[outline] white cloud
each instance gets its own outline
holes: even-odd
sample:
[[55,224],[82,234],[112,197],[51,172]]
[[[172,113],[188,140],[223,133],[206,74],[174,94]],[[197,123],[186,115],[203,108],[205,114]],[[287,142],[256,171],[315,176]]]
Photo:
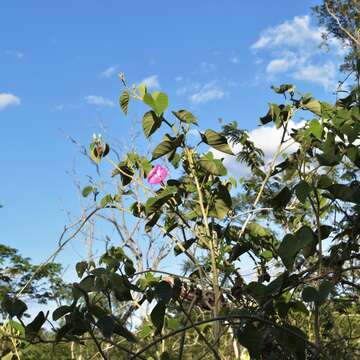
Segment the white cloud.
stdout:
[[13,106],[20,105],[21,101],[20,98],[12,94],[8,93],[0,93],[0,110],[2,110],[10,106]]
[[[322,85],[325,89],[329,89],[335,86],[336,69],[339,59],[336,57],[343,56],[346,52],[346,50],[337,39],[329,39],[330,52],[326,54],[326,61],[321,46],[323,43],[322,35],[324,28],[311,25],[311,18],[307,15],[304,16],[296,16],[291,20],[286,21],[279,25],[269,28],[262,32],[259,38],[251,47],[255,52],[262,51],[267,53],[268,59],[265,65],[265,72],[273,81],[275,75],[281,73],[286,73],[291,78],[297,80],[315,83]],[[258,74],[257,79],[265,77]]]
[[234,56],[229,59],[231,63],[236,64],[240,63],[239,62],[239,61],[238,57]]
[[159,88],[160,86],[159,80],[158,79],[158,75],[152,75],[150,76],[145,78],[139,83],[144,84],[148,87],[146,88]]
[[299,66],[303,64],[306,60],[306,58],[302,56],[302,57],[297,56],[294,52],[290,51],[284,51],[281,53],[281,57],[271,60],[266,67],[266,72],[271,74],[278,73],[286,72],[287,71],[295,66]]
[[88,104],[95,105],[99,107],[114,107],[115,105],[115,103],[111,100],[101,96],[93,95],[89,95],[84,97],[85,100]]
[[260,37],[251,47],[256,50],[267,48],[273,48],[281,46],[286,46],[298,48],[299,46],[304,47],[314,44],[320,44],[322,40],[322,32],[320,28],[311,26],[309,15],[304,16],[296,16],[291,21],[287,21],[277,26],[266,29],[261,35]]
[[[282,128],[278,129],[274,126],[262,126],[249,131],[249,137],[251,141],[264,152],[265,158],[265,162],[271,161],[277,149],[282,137],[283,132]],[[244,163],[237,162],[235,157],[221,152],[211,148],[215,158],[224,158],[224,164],[233,175],[242,176],[249,174],[249,170]],[[291,120],[288,125],[289,130],[303,127],[305,125],[305,121],[295,122]],[[294,152],[297,148],[296,144],[286,147],[286,153]],[[232,148],[235,154],[241,150],[241,145],[237,145]]]
[[101,72],[100,76],[105,78],[109,78],[111,77],[118,72],[118,67],[120,66],[116,65],[112,65],[114,66],[111,66],[106,69],[102,72]]
[[17,50],[12,50],[8,49],[10,50],[5,50],[5,54],[9,56],[14,57],[20,60],[24,57],[24,53]]
[[305,80],[313,83],[317,83],[321,85],[327,89],[333,87],[336,81],[336,67],[334,63],[329,61],[324,64],[320,65],[316,65],[310,64],[302,67],[297,70],[294,74],[294,78],[300,80]]
[[226,92],[221,88],[213,82],[210,82],[205,84],[189,97],[189,99],[192,103],[196,104],[205,103],[210,101],[219,99],[223,98],[226,94]]

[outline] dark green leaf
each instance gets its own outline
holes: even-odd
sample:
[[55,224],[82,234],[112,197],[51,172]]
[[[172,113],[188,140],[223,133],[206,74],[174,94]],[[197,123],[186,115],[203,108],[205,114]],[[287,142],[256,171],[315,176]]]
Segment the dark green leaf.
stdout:
[[161,125],[162,121],[160,117],[158,117],[154,111],[149,111],[144,114],[143,118],[142,123],[143,130],[146,137],[150,137]]
[[41,310],[31,323],[28,324],[25,328],[26,335],[31,336],[35,336],[40,330],[42,326],[45,322],[46,321],[46,317],[42,311]]
[[8,313],[10,317],[18,316],[22,316],[23,313],[27,310],[27,306],[24,302],[19,299],[13,298],[6,296],[2,302],[2,307],[6,313]]
[[114,332],[115,327],[115,323],[114,319],[110,316],[106,316],[101,318],[97,321],[97,326],[100,330],[104,337],[108,338],[112,336]]
[[72,306],[65,305],[63,306],[58,307],[60,308],[55,309],[52,315],[53,320],[56,321],[65,315],[71,312],[73,308]]
[[279,192],[278,192],[272,200],[271,202],[273,207],[276,209],[278,209],[285,208],[288,203],[291,199],[292,195],[292,191],[286,186]]
[[197,124],[197,120],[195,116],[193,114],[186,110],[182,109],[182,110],[171,112],[181,121],[187,123]]
[[307,286],[303,289],[302,294],[302,298],[304,302],[314,302],[316,301],[318,297],[318,293],[316,289],[312,287],[308,286]]
[[125,115],[127,115],[128,111],[128,107],[130,98],[130,95],[128,91],[126,89],[121,95],[119,99],[119,103],[121,108]]
[[255,328],[253,324],[247,323],[244,327],[238,330],[237,335],[237,339],[242,346],[246,347],[252,359],[257,360],[255,359],[260,359],[260,355],[262,351],[263,341],[262,337],[262,333]]
[[199,165],[206,171],[213,175],[220,176],[225,176],[227,173],[227,171],[223,164],[221,160],[217,159],[214,159],[213,154],[210,152],[202,156],[199,161]]
[[226,137],[210,129],[207,129],[204,134],[201,134],[202,138],[203,141],[210,146],[224,153],[231,154],[229,155],[234,155],[229,145],[228,144]]
[[164,281],[162,281],[160,282],[154,286],[154,291],[155,295],[159,302],[163,302],[164,304],[168,303],[171,299],[173,295],[173,290],[171,286],[168,282]]
[[297,197],[301,203],[305,203],[311,191],[311,188],[307,182],[303,180],[302,180],[295,186],[294,190]]
[[151,161],[152,161],[161,157],[171,152],[181,145],[183,140],[183,135],[181,135],[174,139],[167,139],[163,141],[159,144],[157,145],[152,154],[152,158]]
[[79,278],[81,278],[86,270],[87,270],[88,266],[88,263],[85,261],[81,261],[83,262],[78,262],[76,265],[76,271],[78,275]]
[[160,335],[163,328],[166,307],[163,302],[159,302],[153,309],[150,315],[152,322],[156,329],[155,334],[156,335]]
[[298,230],[295,235],[287,234],[282,241],[278,249],[278,253],[287,269],[290,271],[292,269],[296,256],[300,250],[304,249],[305,247],[309,245],[313,242],[315,237],[311,229],[306,226],[304,226]]

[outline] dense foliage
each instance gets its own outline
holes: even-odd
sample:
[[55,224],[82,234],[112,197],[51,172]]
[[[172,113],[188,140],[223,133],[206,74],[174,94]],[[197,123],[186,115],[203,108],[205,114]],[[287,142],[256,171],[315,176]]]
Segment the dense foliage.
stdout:
[[[351,87],[345,96],[339,97],[333,104],[316,99],[311,94],[298,92],[292,84],[272,88],[283,101],[269,104],[268,112],[260,119],[261,125],[274,125],[283,135],[271,160],[252,143],[247,132],[237,128],[236,122],[222,125],[222,129],[199,131],[197,118],[187,109],[169,111],[169,99],[165,93],[157,91],[150,93],[144,84],[128,87],[125,77],[120,75],[124,88],[119,99],[120,108],[126,116],[136,100],[147,109],[142,118],[143,137],[156,142],[150,156],[139,151],[129,151],[121,155],[97,135],[89,146],[89,159],[100,168],[109,162],[116,185],[111,191],[94,182],[82,188],[82,194],[90,204],[75,232],[66,239],[63,233],[58,252],[98,215],[114,214],[120,217],[130,217],[142,234],[164,239],[172,251],[168,258],[182,258],[184,267],[167,272],[143,264],[142,251],[129,231],[125,237],[113,217],[110,223],[121,233],[123,246],[109,246],[101,257],[76,264],[77,282],[73,283],[65,305],[58,306],[51,316],[42,312],[29,322],[24,317],[27,307],[22,296],[24,291],[9,290],[2,303],[5,320],[1,328],[3,360],[42,357],[45,349],[53,358],[92,359],[295,359],[355,359],[360,357],[359,292],[360,254],[359,250],[360,164],[360,91],[357,85]],[[53,264],[46,262],[22,278],[20,288],[28,290],[28,294],[37,294],[33,281],[45,276]],[[228,175],[223,159],[229,156],[250,174],[236,180]],[[360,64],[355,41],[351,60],[358,70]],[[255,272],[249,276],[243,273],[244,263],[250,263]],[[291,123],[304,118],[303,126],[292,128]],[[17,252],[9,249],[9,258],[13,263]],[[45,322],[51,323],[52,331],[45,329]],[[200,137],[193,140],[196,129]],[[26,259],[21,261],[30,269]]]

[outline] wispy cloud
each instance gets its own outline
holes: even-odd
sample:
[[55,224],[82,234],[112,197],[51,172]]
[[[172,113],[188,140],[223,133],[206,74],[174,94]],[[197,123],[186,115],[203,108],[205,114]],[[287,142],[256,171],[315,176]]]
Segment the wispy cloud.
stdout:
[[118,71],[119,65],[112,65],[114,66],[110,66],[100,73],[100,76],[104,78],[109,78],[116,74]]
[[[291,20],[286,21],[276,26],[268,28],[262,32],[257,40],[250,48],[257,53],[260,51],[264,52],[268,59],[264,64],[265,68],[265,74],[273,79],[278,73],[287,73],[294,79],[320,84],[325,88],[329,89],[335,85],[336,69],[338,62],[337,55],[343,55],[346,50],[336,39],[329,39],[329,45],[333,53],[327,54],[327,61],[323,56],[323,50],[321,46],[323,42],[322,34],[324,30],[322,27],[312,26],[310,16],[307,15],[303,16],[296,16]],[[311,73],[321,76],[321,79],[317,79],[311,76]],[[328,71],[321,71],[323,67]]]
[[310,82],[317,83],[321,85],[325,88],[330,88],[335,82],[337,72],[336,67],[334,63],[329,61],[324,64],[320,66],[310,64],[303,66],[296,71],[293,78],[300,80],[304,80]]
[[0,110],[2,110],[10,106],[15,106],[20,105],[21,101],[19,97],[15,96],[14,94],[6,93],[0,93]]
[[191,103],[196,104],[206,103],[212,101],[217,100],[222,98],[229,93],[214,81],[202,84],[198,82],[189,83],[178,89],[177,88],[176,94],[182,96],[186,96]]
[[239,58],[235,56],[231,56],[233,57],[230,57],[229,61],[234,64],[238,64],[239,62]]
[[152,75],[148,77],[147,77],[142,80],[141,80],[140,84],[145,84],[149,89],[152,88],[160,88],[160,84],[159,82],[158,75]]
[[219,86],[212,82],[211,82],[204,85],[196,92],[189,97],[190,101],[195,104],[205,103],[214,100],[223,98],[226,94],[226,92]]
[[115,105],[115,103],[111,100],[101,96],[95,95],[89,95],[84,97],[85,100],[88,104],[97,106],[98,107],[114,107]]
[[259,38],[251,47],[256,50],[268,48],[275,48],[285,46],[296,47],[294,48],[302,47],[306,47],[320,44],[322,40],[322,33],[320,28],[311,26],[309,15],[303,16],[295,16],[292,20],[283,22],[283,23],[277,26],[271,27],[262,32],[261,36]]
[[8,49],[9,50],[5,50],[5,55],[13,57],[19,60],[23,59],[24,55],[23,51],[22,53],[21,51]]

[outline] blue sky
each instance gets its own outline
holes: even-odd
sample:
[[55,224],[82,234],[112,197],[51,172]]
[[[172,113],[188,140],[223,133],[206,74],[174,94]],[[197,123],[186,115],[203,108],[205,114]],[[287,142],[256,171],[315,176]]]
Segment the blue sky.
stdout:
[[[237,120],[241,127],[253,130],[258,126],[258,118],[266,112],[267,102],[277,100],[270,89],[270,85],[288,82],[295,83],[299,90],[312,93],[321,99],[330,100],[339,76],[337,69],[343,50],[334,40],[331,44],[330,53],[326,53],[318,48],[321,38],[321,31],[312,17],[310,9],[318,1],[229,1],[142,1],[132,2],[87,0],[52,2],[43,0],[23,1],[14,0],[2,3],[0,13],[0,122],[3,151],[0,156],[2,167],[2,184],[0,192],[0,203],[4,205],[0,218],[0,242],[18,248],[23,253],[40,262],[55,248],[58,237],[68,219],[64,210],[76,215],[80,213],[79,202],[70,172],[74,169],[83,176],[94,170],[79,153],[78,148],[69,142],[67,134],[87,145],[93,133],[103,132],[125,144],[129,142],[131,120],[139,120],[142,108],[131,108],[128,120],[119,111],[117,100],[122,87],[116,73],[123,71],[130,83],[145,81],[152,89],[159,88],[170,95],[170,109],[189,108],[198,117],[201,128],[216,127],[218,117],[228,121]],[[254,139],[269,152],[276,136],[269,127],[265,132],[253,131]],[[83,246],[76,243],[59,258],[66,264],[74,249],[80,254],[84,252]]]

